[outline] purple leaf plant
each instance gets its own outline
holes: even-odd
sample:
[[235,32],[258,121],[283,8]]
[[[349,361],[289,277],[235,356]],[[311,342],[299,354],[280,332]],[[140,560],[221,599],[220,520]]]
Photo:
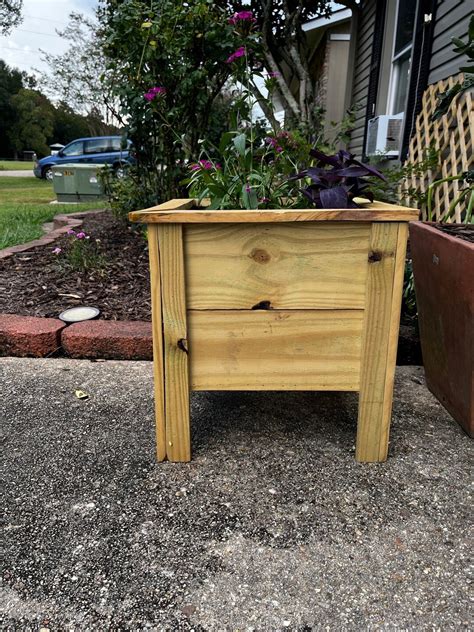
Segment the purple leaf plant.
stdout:
[[292,177],[291,180],[310,179],[311,183],[305,188],[301,190],[310,203],[317,208],[357,208],[358,205],[353,198],[363,198],[373,201],[374,197],[369,188],[370,184],[364,177],[374,176],[386,181],[385,177],[376,169],[355,159],[354,155],[342,149],[334,155],[328,155],[316,149],[312,149],[309,154],[316,159],[316,165],[309,167]]

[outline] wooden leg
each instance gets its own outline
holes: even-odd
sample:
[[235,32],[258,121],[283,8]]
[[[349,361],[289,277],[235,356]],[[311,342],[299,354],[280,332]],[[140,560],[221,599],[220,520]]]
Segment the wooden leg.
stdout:
[[161,286],[161,276],[158,237],[158,226],[155,224],[148,224],[148,238],[150,269],[152,316],[154,381],[155,401],[156,447],[157,461],[163,461],[166,457],[165,399],[164,384],[163,348],[162,329]]
[[189,386],[185,286],[183,251],[182,228],[180,224],[158,225],[158,233],[161,279],[161,297],[164,379],[164,389],[165,397],[164,406],[166,433],[166,454],[169,461],[185,462],[191,459],[190,438]]
[[408,227],[406,223],[387,223],[372,223],[370,242],[369,266],[366,295],[365,317],[363,331],[361,365],[361,375],[356,450],[356,460],[362,462],[376,462],[385,461],[387,457],[399,325]]

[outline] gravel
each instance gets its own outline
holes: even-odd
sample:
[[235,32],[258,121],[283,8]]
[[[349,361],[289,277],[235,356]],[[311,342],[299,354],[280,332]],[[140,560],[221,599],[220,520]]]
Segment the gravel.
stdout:
[[[4,437],[5,552],[0,617],[1,630],[297,630],[469,630],[472,615],[468,608],[469,508],[469,466],[473,444],[425,387],[421,367],[398,367],[389,460],[385,464],[361,465],[353,461],[358,397],[350,393],[197,393],[192,396],[193,461],[188,464],[155,463],[154,451],[152,366],[149,362],[102,362],[0,358],[0,415]],[[83,390],[89,397],[78,400],[74,391]]]

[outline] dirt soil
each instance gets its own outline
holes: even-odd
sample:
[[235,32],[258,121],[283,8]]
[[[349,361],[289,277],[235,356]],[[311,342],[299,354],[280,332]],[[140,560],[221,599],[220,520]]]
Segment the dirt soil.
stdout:
[[474,225],[468,224],[435,224],[434,227],[443,232],[457,238],[462,239],[471,243],[474,243]]
[[[108,213],[97,213],[85,217],[82,229],[91,239],[96,240],[98,250],[105,260],[104,268],[88,272],[75,271],[66,266],[63,254],[54,255],[52,245],[40,247],[0,260],[0,312],[34,316],[56,317],[65,309],[84,304],[100,308],[102,319],[123,320],[151,320],[150,294],[147,243],[142,232],[134,226],[127,226]],[[56,246],[66,249],[72,237],[64,236],[56,242]]]

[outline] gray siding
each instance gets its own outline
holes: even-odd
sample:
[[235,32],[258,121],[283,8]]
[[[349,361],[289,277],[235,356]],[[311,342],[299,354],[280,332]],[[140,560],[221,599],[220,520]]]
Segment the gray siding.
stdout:
[[363,143],[367,106],[369,84],[375,20],[376,0],[368,0],[363,3],[358,26],[356,53],[354,63],[353,88],[352,91],[352,104],[361,106],[357,113],[355,124],[348,147],[349,151],[359,156],[363,154]]
[[466,57],[460,56],[453,52],[451,39],[453,36],[465,39],[468,29],[469,18],[472,11],[473,5],[472,0],[439,0],[437,8],[436,19],[433,38],[429,78],[428,83],[430,84],[446,78],[459,72],[459,66],[466,62]]

